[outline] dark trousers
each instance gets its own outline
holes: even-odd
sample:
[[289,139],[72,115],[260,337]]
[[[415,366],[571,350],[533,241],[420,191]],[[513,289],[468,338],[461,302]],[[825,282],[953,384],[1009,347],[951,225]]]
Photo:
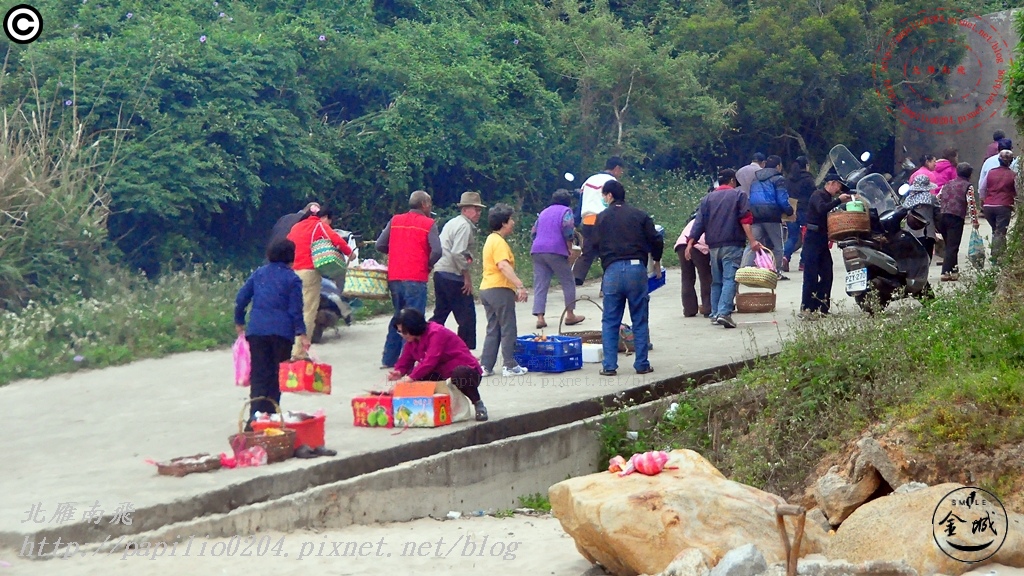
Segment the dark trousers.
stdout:
[[431,320],[444,326],[450,314],[453,314],[458,325],[458,335],[471,351],[476,349],[476,311],[473,294],[462,294],[463,281],[447,278],[438,273],[434,273],[433,277],[435,297],[435,308]]
[[944,274],[950,273],[956,271],[958,267],[958,251],[962,240],[965,223],[965,219],[953,214],[941,214],[938,224],[938,230],[942,235],[945,242],[945,247],[943,259],[942,272]]
[[[479,387],[481,380],[481,375],[474,367],[468,366],[458,366],[452,371],[451,378],[452,384],[472,402],[475,404],[482,400],[479,391]],[[424,380],[429,381],[442,381],[446,379],[440,374],[435,372],[426,377]]]
[[[685,260],[685,245],[680,245],[676,250],[681,268],[681,297],[684,317],[693,317],[699,313],[707,315],[711,313],[711,294],[712,274],[709,254],[705,254],[695,248],[691,250],[692,261]],[[699,277],[700,287],[700,304],[698,307],[698,300],[695,285]]]
[[[251,335],[246,337],[249,344],[251,360],[250,383],[250,398],[267,397],[279,403],[281,396],[279,384],[279,365],[283,362],[289,360],[294,341],[280,336],[257,336]],[[251,422],[254,412],[277,413],[277,408],[269,400],[259,400],[251,404],[250,417]]]
[[833,280],[833,262],[831,254],[828,248],[828,239],[826,235],[819,232],[807,231],[802,250],[801,262],[805,267],[803,280],[801,309],[813,312],[828,313],[830,306],[830,297]]
[[584,240],[582,253],[573,266],[573,274],[577,285],[582,285],[588,274],[594,260],[598,258],[598,253],[596,244],[597,238],[597,233],[595,225],[582,225],[582,233]]
[[991,256],[994,262],[1000,256],[1005,248],[1008,228],[1013,212],[1013,208],[1009,206],[983,206],[983,212],[992,229]]

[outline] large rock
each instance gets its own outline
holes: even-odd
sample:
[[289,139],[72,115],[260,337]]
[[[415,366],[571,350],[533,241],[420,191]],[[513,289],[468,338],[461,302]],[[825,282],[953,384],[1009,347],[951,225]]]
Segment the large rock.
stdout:
[[881,477],[891,488],[896,489],[909,480],[901,471],[899,466],[895,464],[883,446],[873,438],[867,437],[856,442],[859,452],[855,463],[854,478],[860,478],[862,468],[869,466],[877,471]]
[[710,576],[756,576],[766,571],[768,567],[767,563],[763,556],[754,545],[748,544],[728,552],[710,572]]
[[[769,563],[785,561],[785,553],[775,521],[775,507],[787,503],[780,497],[727,479],[704,458],[689,449],[670,452],[669,466],[679,466],[650,477],[636,473],[623,477],[607,472],[569,479],[550,487],[549,494],[552,510],[566,532],[574,538],[578,551],[591,562],[598,562],[615,576],[635,576],[639,574],[657,574],[666,568],[678,553],[688,548],[700,550],[708,566],[715,566],[729,550],[753,543]],[[817,525],[807,522],[800,555],[824,551],[828,537]],[[795,518],[787,516],[786,521],[791,540],[795,530]]]
[[842,523],[856,508],[865,503],[881,484],[882,479],[879,473],[872,467],[861,468],[861,478],[855,478],[855,483],[849,483],[836,472],[836,466],[825,475],[820,478],[816,484],[814,493],[815,501],[827,517],[830,524],[836,526]]
[[655,576],[709,576],[709,570],[703,555],[700,551],[692,548],[688,548],[678,554],[666,568]]
[[976,564],[958,561],[945,554],[936,542],[932,527],[933,517],[939,504],[948,493],[964,486],[954,483],[947,483],[904,493],[894,493],[871,501],[860,507],[844,521],[832,539],[826,555],[832,559],[843,559],[854,564],[877,560],[895,562],[903,561],[923,576],[938,573],[954,576],[990,563],[997,563],[1014,567],[1024,567],[1024,516],[1009,511],[1007,515],[1009,527],[1005,534],[1006,540],[994,555]]

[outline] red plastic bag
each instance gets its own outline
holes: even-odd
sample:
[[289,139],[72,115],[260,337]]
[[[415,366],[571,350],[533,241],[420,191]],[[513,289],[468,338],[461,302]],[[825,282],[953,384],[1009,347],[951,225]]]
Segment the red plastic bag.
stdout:
[[232,347],[235,373],[235,385],[244,387],[250,385],[251,358],[249,345],[244,335],[240,334],[236,340]]

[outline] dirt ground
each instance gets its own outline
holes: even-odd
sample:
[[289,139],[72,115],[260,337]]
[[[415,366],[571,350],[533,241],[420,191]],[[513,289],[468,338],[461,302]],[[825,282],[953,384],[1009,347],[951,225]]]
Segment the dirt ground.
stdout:
[[[576,551],[573,539],[563,532],[559,522],[551,516],[516,515],[509,518],[473,517],[442,521],[425,519],[410,522],[351,527],[329,532],[258,533],[251,541],[246,534],[237,539],[206,539],[197,534],[190,544],[185,539],[175,546],[156,547],[125,552],[123,543],[115,552],[109,545],[95,554],[91,551],[73,553],[66,559],[32,560],[25,558],[0,558],[0,575],[41,575],[52,576],[115,575],[179,576],[183,574],[232,575],[271,574],[275,576],[344,575],[379,575],[409,573],[467,576],[485,574],[528,574],[560,576],[579,576],[592,566]],[[58,556],[66,555],[67,548],[62,544]],[[50,553],[53,546],[48,542],[43,552]]]

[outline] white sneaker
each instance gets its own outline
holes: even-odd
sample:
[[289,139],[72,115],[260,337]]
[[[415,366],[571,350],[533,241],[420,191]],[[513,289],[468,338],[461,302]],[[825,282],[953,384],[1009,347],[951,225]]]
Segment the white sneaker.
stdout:
[[483,369],[483,371],[481,377],[484,378],[489,377],[494,375],[494,371],[492,370]]
[[520,376],[524,375],[528,373],[528,369],[518,365],[511,368],[504,367],[502,373],[503,377],[507,377]]

